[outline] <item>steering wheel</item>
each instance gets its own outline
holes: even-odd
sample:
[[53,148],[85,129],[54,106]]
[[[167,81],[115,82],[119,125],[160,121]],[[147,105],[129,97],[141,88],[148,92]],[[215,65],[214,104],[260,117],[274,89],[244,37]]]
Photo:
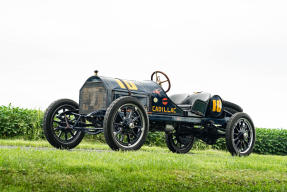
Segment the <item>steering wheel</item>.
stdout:
[[[158,84],[163,88],[163,86],[161,86],[165,83],[168,83],[168,88],[165,90],[163,91],[168,92],[170,90],[171,86],[170,80],[169,80],[168,76],[164,73],[160,71],[157,71],[153,72],[151,76],[151,80],[156,82]],[[161,77],[165,79],[163,80],[161,80]],[[154,78],[155,76],[155,80]]]

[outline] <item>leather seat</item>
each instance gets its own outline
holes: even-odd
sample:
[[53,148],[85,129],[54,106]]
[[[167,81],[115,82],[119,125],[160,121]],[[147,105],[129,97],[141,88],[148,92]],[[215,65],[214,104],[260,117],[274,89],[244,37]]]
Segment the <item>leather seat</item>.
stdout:
[[190,94],[175,94],[168,97],[177,105],[183,104],[183,103],[187,98],[189,95]]
[[211,94],[209,93],[201,92],[190,95],[188,94],[175,94],[170,96],[169,98],[177,105],[193,105],[195,101],[199,99],[205,102],[208,102],[209,98],[210,100]]

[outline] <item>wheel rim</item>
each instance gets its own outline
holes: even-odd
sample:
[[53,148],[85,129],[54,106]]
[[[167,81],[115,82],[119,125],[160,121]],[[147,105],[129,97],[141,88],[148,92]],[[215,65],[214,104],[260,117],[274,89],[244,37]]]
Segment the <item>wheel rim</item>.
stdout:
[[180,150],[183,150],[187,148],[192,143],[193,137],[193,136],[188,135],[184,136],[180,136],[175,134],[171,134],[171,139],[173,146]]
[[52,116],[51,126],[54,137],[59,141],[63,143],[68,143],[72,141],[77,138],[80,134],[80,131],[73,129],[72,127],[76,121],[77,118],[76,115],[72,114],[71,111],[73,111],[77,110],[74,106],[68,105],[62,105],[55,110]]
[[250,123],[247,119],[243,118],[240,118],[234,125],[232,131],[232,143],[234,147],[235,150],[240,153],[244,153],[248,151],[251,148],[253,141],[254,138],[253,131],[252,127]]
[[112,131],[114,140],[120,145],[126,148],[130,148],[138,144],[142,138],[144,134],[144,132],[146,125],[144,118],[143,112],[134,104],[129,103],[131,104],[125,104],[118,108],[117,112],[114,114],[113,118]]

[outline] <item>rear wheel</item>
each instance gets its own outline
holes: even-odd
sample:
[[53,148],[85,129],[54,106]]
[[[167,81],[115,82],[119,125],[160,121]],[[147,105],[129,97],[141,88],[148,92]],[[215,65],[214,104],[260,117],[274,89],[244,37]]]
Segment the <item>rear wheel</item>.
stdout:
[[149,125],[148,117],[146,112],[144,108],[139,102],[136,98],[127,96],[128,97],[121,97],[112,102],[106,112],[104,120],[104,134],[106,142],[114,151],[119,149],[124,150],[136,150],[140,148],[144,144],[146,137],[148,133]]
[[84,132],[78,130],[74,130],[72,127],[75,123],[78,116],[79,105],[75,102],[69,99],[61,99],[52,103],[47,109],[44,116],[43,126],[44,134],[46,138],[50,144],[57,148],[67,149],[71,149],[75,147],[80,143],[84,136]]
[[232,116],[228,122],[226,128],[226,142],[227,148],[232,155],[241,156],[247,156],[252,152],[255,142],[255,129],[252,121],[250,117],[245,113],[239,112],[241,113],[236,113],[232,115]]
[[165,139],[167,147],[171,150],[169,151],[171,151],[175,153],[188,153],[191,149],[193,145],[194,141],[194,136],[192,135],[178,135],[175,133],[166,133],[166,139]]

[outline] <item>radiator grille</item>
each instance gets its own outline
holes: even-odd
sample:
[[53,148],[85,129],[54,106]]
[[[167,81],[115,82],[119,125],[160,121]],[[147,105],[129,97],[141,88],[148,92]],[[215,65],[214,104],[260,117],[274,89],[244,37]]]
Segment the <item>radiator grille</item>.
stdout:
[[90,83],[86,83],[82,89],[81,88],[80,97],[80,113],[83,114],[87,114],[97,110],[104,109],[106,108],[106,100],[107,95],[106,90],[102,83],[96,82],[92,82]]

